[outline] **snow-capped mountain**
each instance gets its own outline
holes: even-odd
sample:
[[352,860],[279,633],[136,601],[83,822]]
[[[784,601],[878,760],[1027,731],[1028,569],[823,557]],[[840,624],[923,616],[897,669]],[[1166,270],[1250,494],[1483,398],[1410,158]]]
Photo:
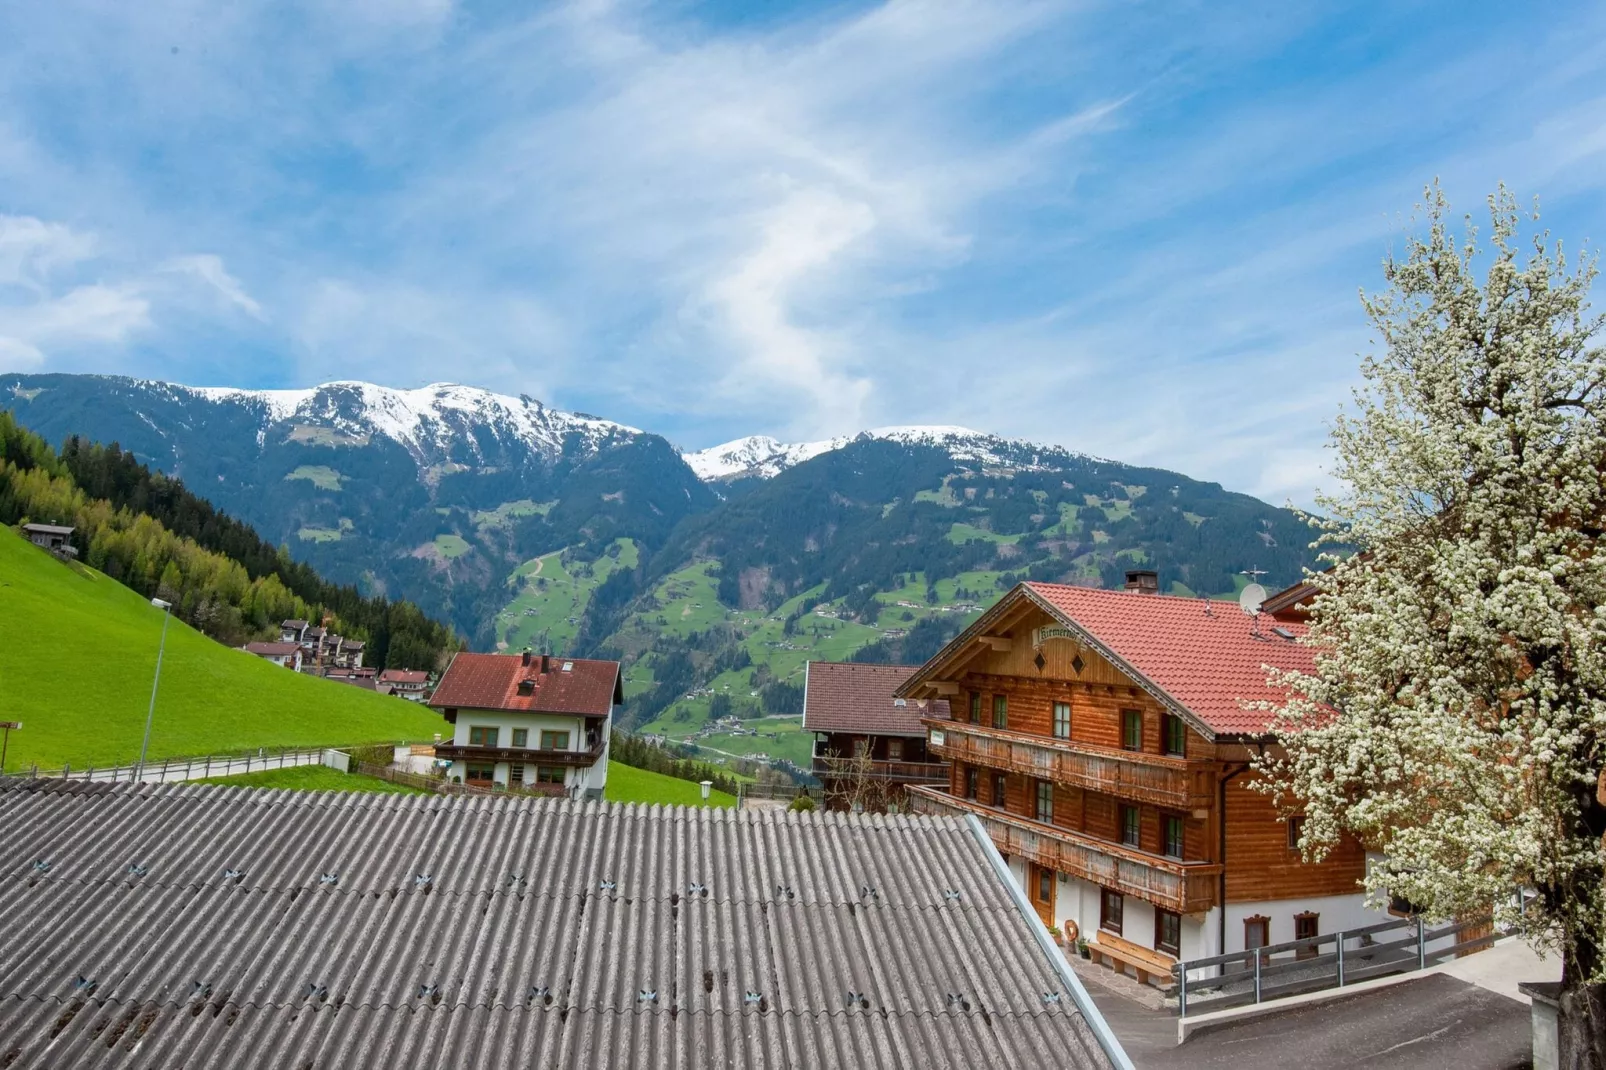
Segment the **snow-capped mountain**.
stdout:
[[323,429],[356,439],[378,435],[404,446],[421,464],[436,463],[444,455],[451,460],[459,445],[483,461],[492,441],[505,448],[517,443],[549,459],[576,445],[592,450],[616,436],[642,434],[637,428],[555,409],[527,396],[509,396],[474,387],[443,383],[407,390],[354,381],[338,381],[303,390],[249,390],[234,388],[195,387],[140,381],[142,388],[185,394],[222,405],[239,406],[258,415],[263,440],[273,425]]
[[929,445],[945,448],[954,460],[986,466],[1032,469],[1076,455],[1060,447],[1040,445],[1020,440],[1012,440],[958,426],[936,425],[904,425],[870,429],[853,435],[802,443],[783,443],[764,435],[749,436],[706,449],[681,454],[688,465],[704,482],[731,482],[748,478],[769,479],[804,461],[863,440],[883,440],[912,445]]

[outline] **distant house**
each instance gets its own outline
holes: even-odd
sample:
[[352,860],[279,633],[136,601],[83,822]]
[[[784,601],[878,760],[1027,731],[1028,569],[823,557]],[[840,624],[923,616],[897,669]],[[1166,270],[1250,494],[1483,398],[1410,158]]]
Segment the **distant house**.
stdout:
[[436,757],[450,762],[449,775],[468,784],[516,786],[526,790],[600,798],[606,781],[612,709],[623,702],[621,670],[617,661],[558,658],[526,652],[516,655],[459,653],[454,656],[428,703],[456,727],[452,742],[435,745]]
[[411,701],[422,702],[428,697],[429,673],[421,671],[385,669],[379,674],[378,682],[389,686],[393,694]]
[[75,527],[33,523],[21,525],[23,533],[30,542],[62,558],[76,558],[77,550],[69,543]]
[[302,649],[298,644],[285,642],[251,642],[244,647],[245,651],[281,666],[295,670],[301,669]]
[[947,701],[894,698],[894,693],[920,666],[821,662],[809,662],[805,669],[803,731],[815,733],[813,772],[823,782],[827,808],[903,809],[906,784],[947,784],[949,765],[927,753],[927,737],[923,717],[948,717]]
[[310,625],[306,620],[291,619],[281,622],[281,640],[285,642],[302,643],[305,633]]
[[364,641],[349,639],[340,639],[338,646],[334,654],[334,663],[343,668],[353,669],[361,667],[365,646]]

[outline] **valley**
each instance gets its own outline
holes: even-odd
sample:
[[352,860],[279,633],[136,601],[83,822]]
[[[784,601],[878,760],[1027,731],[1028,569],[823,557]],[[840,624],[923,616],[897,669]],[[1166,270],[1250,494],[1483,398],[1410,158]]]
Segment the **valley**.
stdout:
[[784,443],[758,436],[684,455],[658,435],[597,418],[553,410],[532,399],[443,384],[412,391],[341,382],[301,391],[242,391],[93,376],[39,375],[0,378],[0,402],[51,442],[75,435],[116,442],[249,522],[298,560],[369,595],[407,598],[467,636],[470,648],[618,657],[625,666],[624,726],[694,746],[712,760],[757,756],[806,767],[810,742],[799,732],[804,664],[810,660],[922,661],[1014,583],[1026,579],[1117,586],[1128,567],[1154,568],[1169,594],[1231,597],[1254,569],[1274,584],[1293,581],[1309,558],[1304,524],[1289,511],[1180,475],[954,427],[891,427],[816,442]]

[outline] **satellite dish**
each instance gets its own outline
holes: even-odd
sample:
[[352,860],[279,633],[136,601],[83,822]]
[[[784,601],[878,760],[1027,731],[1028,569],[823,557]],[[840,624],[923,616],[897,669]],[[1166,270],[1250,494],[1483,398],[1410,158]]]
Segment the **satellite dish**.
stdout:
[[1239,605],[1246,614],[1254,615],[1258,613],[1262,604],[1268,596],[1267,590],[1261,585],[1257,583],[1249,583],[1239,594]]

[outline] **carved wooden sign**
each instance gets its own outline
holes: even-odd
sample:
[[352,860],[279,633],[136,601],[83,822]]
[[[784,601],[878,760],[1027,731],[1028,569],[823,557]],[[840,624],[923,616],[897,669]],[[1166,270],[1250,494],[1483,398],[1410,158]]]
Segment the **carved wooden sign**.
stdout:
[[1032,630],[1033,648],[1041,647],[1047,640],[1056,639],[1069,640],[1075,642],[1078,637],[1071,629],[1061,626],[1044,626]]

